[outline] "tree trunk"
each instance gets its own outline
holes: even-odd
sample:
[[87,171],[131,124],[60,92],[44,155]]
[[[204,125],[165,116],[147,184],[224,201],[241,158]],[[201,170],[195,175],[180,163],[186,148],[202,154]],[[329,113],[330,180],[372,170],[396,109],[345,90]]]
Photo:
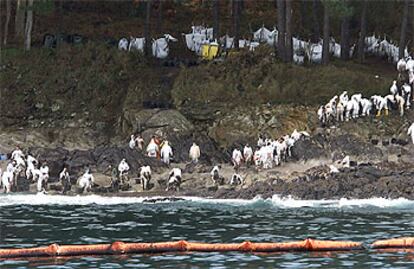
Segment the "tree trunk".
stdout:
[[[63,25],[62,27],[63,21],[64,20],[60,20],[56,23],[58,24],[56,36],[56,48],[57,50],[60,46],[63,40],[61,40],[62,33],[62,29],[64,29]],[[57,0],[57,8],[58,16],[61,18],[63,18],[63,0]]]
[[285,4],[284,0],[277,0],[277,23],[278,31],[277,49],[278,55],[281,60],[285,61],[286,57],[285,56]]
[[410,47],[411,45],[411,52],[413,52],[414,54],[414,5],[413,1],[410,5],[411,9],[411,38]]
[[299,12],[300,10],[300,31],[306,33],[307,29],[308,22],[307,9],[307,1],[305,0],[300,0],[300,7]]
[[6,45],[7,45],[8,30],[9,26],[11,9],[11,2],[10,0],[6,0],[6,19],[4,33],[4,37],[3,44]]
[[15,36],[18,38],[22,38],[23,36],[25,25],[25,14],[26,4],[26,0],[17,0],[16,10],[15,21]]
[[285,12],[286,18],[286,38],[285,42],[286,42],[285,52],[286,62],[292,62],[293,60],[293,56],[292,37],[292,11],[291,2],[293,0],[286,0],[285,4],[286,8]]
[[350,53],[349,28],[349,17],[345,16],[346,17],[343,17],[341,24],[341,45],[340,43],[341,49],[341,54],[340,56],[342,60],[348,60],[349,58]]
[[239,49],[240,30],[240,9],[239,4],[240,6],[240,0],[233,0],[232,3],[233,3],[232,8],[233,6],[233,19],[234,37],[234,47],[235,49]]
[[214,19],[213,26],[213,38],[217,40],[218,42],[220,34],[219,31],[219,0],[213,0],[213,21]]
[[322,63],[325,65],[329,64],[329,45],[330,39],[329,20],[329,13],[327,5],[324,5],[324,12],[323,31],[323,40],[322,59]]
[[318,19],[318,0],[313,0],[312,3],[312,12],[313,30],[313,34],[311,38],[312,43],[316,43],[320,41],[320,25]]
[[24,46],[26,51],[29,51],[31,47],[31,36],[33,21],[33,0],[28,0],[27,15],[25,30],[25,39]]
[[144,28],[145,46],[145,54],[146,56],[150,56],[151,54],[151,47],[152,47],[150,35],[150,22],[151,4],[151,0],[146,0],[146,10]]
[[362,9],[360,25],[360,33],[358,45],[358,58],[360,63],[363,63],[365,59],[365,52],[364,54],[365,46],[366,26],[366,17],[368,2],[367,0],[364,0]]
[[409,42],[409,47],[411,48],[410,50],[413,54],[414,52],[414,2],[411,2],[410,6],[411,10],[411,16],[410,20],[411,24],[411,42]]
[[163,0],[159,0],[158,7],[158,15],[157,20],[156,31],[158,34],[162,34],[162,8]]
[[407,26],[408,20],[408,14],[409,4],[409,0],[405,0],[404,3],[403,15],[402,19],[401,28],[400,38],[399,49],[399,57],[400,59],[404,57],[404,52],[406,45]]

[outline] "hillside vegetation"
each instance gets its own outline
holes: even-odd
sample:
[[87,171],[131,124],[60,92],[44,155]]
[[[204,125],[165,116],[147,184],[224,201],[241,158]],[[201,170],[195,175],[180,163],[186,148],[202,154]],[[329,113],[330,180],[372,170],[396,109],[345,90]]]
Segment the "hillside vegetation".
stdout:
[[[181,71],[175,82],[172,94],[176,105],[180,106],[201,103],[217,103],[230,105],[261,104],[265,103],[278,104],[282,103],[312,105],[322,104],[336,94],[346,90],[350,93],[362,92],[367,96],[386,93],[395,75],[391,66],[385,66],[381,64],[373,64],[362,65],[352,62],[346,63],[338,61],[328,66],[322,66],[316,65],[304,67],[291,64],[284,64],[272,57],[268,48],[263,48],[255,53],[251,53],[246,51],[229,57],[223,62],[218,63],[213,62],[193,68],[186,68]],[[186,103],[185,100],[192,100]]]
[[1,98],[2,117],[8,119],[31,115],[39,118],[52,116],[49,112],[53,111],[52,117],[64,117],[78,111],[89,111],[94,119],[114,120],[123,106],[139,108],[145,100],[157,100],[168,101],[171,93],[174,105],[179,108],[189,105],[208,104],[226,107],[248,104],[279,103],[317,105],[346,89],[350,92],[362,92],[366,95],[386,93],[395,75],[392,65],[376,63],[362,65],[351,62],[347,63],[339,61],[327,66],[313,66],[305,67],[281,63],[271,56],[266,47],[254,53],[242,52],[230,56],[223,62],[211,62],[193,67],[163,67],[160,62],[146,60],[138,54],[128,54],[103,46],[90,43],[84,46],[75,47],[67,46],[58,50],[36,49],[30,52],[30,58],[25,52],[10,50],[2,50],[1,93],[5,98]]

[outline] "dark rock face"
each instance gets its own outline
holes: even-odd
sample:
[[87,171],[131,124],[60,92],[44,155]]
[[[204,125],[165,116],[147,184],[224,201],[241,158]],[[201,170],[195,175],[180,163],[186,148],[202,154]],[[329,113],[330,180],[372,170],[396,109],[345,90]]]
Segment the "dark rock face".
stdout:
[[50,149],[46,148],[34,148],[30,149],[30,153],[31,152],[33,156],[38,157],[37,158],[40,163],[40,164],[46,161],[49,168],[50,179],[54,179],[58,178],[59,174],[62,170],[69,157],[69,151],[65,149],[61,148]]
[[296,142],[292,149],[292,158],[295,160],[302,160],[317,159],[323,157],[328,158],[333,155],[339,158],[348,155],[360,158],[379,159],[383,156],[381,149],[370,143],[364,141],[352,135],[347,134],[343,135],[335,135],[327,136],[322,134],[318,134],[310,138],[302,139]]
[[373,197],[393,198],[401,198],[414,199],[414,167],[406,164],[398,165],[384,162],[377,165],[365,164],[352,168],[348,168],[342,169],[338,174],[330,174],[328,168],[324,166],[315,167],[306,171],[305,176],[301,176],[289,181],[274,179],[270,179],[265,182],[257,182],[248,188],[239,190],[231,189],[220,189],[214,193],[213,197],[218,198],[236,198],[251,199],[260,194],[264,199],[276,194],[284,197],[291,196],[297,199],[317,200],[324,199],[338,199],[342,198],[361,199]]
[[130,167],[132,173],[137,173],[140,167],[145,165],[149,165],[155,170],[160,167],[165,167],[165,164],[158,160],[153,158],[149,158],[141,152],[137,150],[132,150],[127,147],[122,148],[118,147],[102,147],[93,150],[93,154],[95,161],[97,170],[102,172],[106,170],[110,164],[117,166],[122,159],[125,158]]
[[225,162],[229,160],[226,154],[221,151],[213,140],[207,136],[202,134],[193,135],[176,135],[172,134],[167,138],[172,146],[174,155],[174,162],[185,162],[189,161],[189,150],[192,145],[193,141],[197,143],[201,149],[201,153],[200,162],[210,165]]
[[326,152],[323,147],[322,140],[324,143],[324,138],[320,137],[316,137],[318,138],[308,138],[297,141],[291,150],[292,152],[292,158],[295,160],[305,160],[321,158],[321,157],[326,156]]
[[75,150],[69,154],[69,157],[65,163],[68,167],[69,166],[71,171],[79,171],[85,169],[85,167],[90,167],[94,166],[95,162],[94,156],[92,151],[87,151]]
[[329,144],[330,148],[333,152],[336,151],[341,152],[345,155],[361,156],[368,156],[372,158],[380,159],[382,157],[382,153],[380,149],[369,143],[362,141],[353,135],[346,134],[344,135],[334,136],[329,139]]
[[[376,164],[366,163],[362,163],[349,168],[342,168],[339,173],[331,174],[328,166],[319,166],[311,168],[301,174],[290,180],[275,178],[269,178],[264,181],[258,181],[247,187],[238,188],[229,186],[224,186],[217,188],[206,188],[200,187],[189,190],[184,194],[215,198],[244,199],[252,199],[258,195],[265,199],[277,195],[284,197],[291,196],[297,199],[313,200],[328,199],[338,199],[342,198],[357,199],[376,197],[388,198],[392,199],[399,198],[414,199],[414,166],[409,162],[401,162],[397,163],[384,161]],[[189,170],[197,168],[188,165]]]
[[259,195],[263,198],[270,198],[272,193],[274,193],[274,189],[272,185],[268,182],[255,182],[252,186],[241,192],[240,193],[237,197],[237,198],[242,199],[251,199]]

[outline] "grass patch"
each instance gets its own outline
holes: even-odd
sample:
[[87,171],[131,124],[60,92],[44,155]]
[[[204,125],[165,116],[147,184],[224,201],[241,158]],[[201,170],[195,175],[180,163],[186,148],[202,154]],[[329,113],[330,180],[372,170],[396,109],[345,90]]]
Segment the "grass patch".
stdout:
[[350,93],[361,92],[366,96],[374,94],[382,94],[388,91],[391,82],[396,73],[392,70],[392,66],[373,69],[371,64],[363,65],[352,62],[333,61],[329,66],[300,66],[282,63],[270,56],[271,50],[267,48],[262,48],[254,53],[242,51],[229,57],[224,62],[216,63],[212,62],[208,64],[189,69],[184,69],[177,79],[173,89],[172,95],[176,104],[183,104],[185,100],[192,100],[186,103],[204,103],[253,104],[271,103],[276,104],[291,104],[314,105],[325,102],[334,95],[346,90]]

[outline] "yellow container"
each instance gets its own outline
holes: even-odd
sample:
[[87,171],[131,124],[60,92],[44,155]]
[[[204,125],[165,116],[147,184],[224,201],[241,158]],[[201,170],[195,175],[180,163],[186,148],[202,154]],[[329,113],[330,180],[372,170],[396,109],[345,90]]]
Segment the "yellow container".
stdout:
[[211,60],[218,56],[218,52],[219,48],[217,43],[213,43],[209,44],[203,44],[202,47],[202,58],[205,60]]

